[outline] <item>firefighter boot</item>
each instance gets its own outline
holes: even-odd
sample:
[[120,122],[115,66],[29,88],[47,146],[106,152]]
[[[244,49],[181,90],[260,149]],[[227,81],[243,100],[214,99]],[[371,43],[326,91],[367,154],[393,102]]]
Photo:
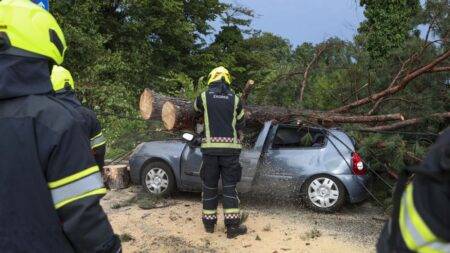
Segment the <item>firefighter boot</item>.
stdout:
[[209,233],[214,233],[215,227],[215,225],[207,224],[204,223],[204,227],[206,232]]
[[235,225],[229,225],[228,224],[226,234],[227,232],[227,238],[230,239],[234,238],[240,235],[243,235],[247,233],[247,228],[246,226],[241,224],[242,225],[237,224]]

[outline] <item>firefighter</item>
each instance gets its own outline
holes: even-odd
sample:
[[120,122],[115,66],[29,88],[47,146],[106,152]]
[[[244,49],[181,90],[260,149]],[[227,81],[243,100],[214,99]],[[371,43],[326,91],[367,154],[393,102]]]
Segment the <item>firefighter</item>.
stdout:
[[50,94],[52,87],[50,77],[52,66],[63,62],[66,45],[62,31],[51,14],[42,8],[28,0],[2,0],[0,4],[0,183],[0,252],[121,252],[120,240],[114,234],[106,215],[98,202],[106,192],[99,171],[90,152],[89,141],[83,134],[82,128],[72,116],[73,112],[59,104]]
[[201,170],[203,211],[202,219],[206,232],[213,233],[217,218],[218,194],[218,184],[219,178],[222,178],[223,193],[223,204],[225,224],[227,229],[227,238],[233,238],[247,232],[247,228],[241,224],[241,213],[239,207],[239,199],[236,190],[236,184],[240,181],[242,170],[239,161],[239,157],[242,147],[240,142],[242,137],[240,133],[244,126],[244,113],[240,99],[230,90],[231,77],[227,69],[223,67],[217,67],[211,71],[208,77],[208,89],[195,99],[194,105],[194,109],[197,113],[197,118],[203,117],[204,123],[204,134],[201,146],[203,157],[203,161]]
[[55,97],[61,100],[66,105],[76,110],[80,114],[74,117],[79,118],[86,136],[90,139],[90,146],[96,162],[102,172],[104,164],[104,160],[106,149],[106,140],[102,133],[102,129],[95,112],[81,105],[81,104],[75,95],[74,88],[74,81],[70,72],[66,69],[64,67],[55,65],[52,70],[51,76],[51,80]]
[[450,127],[440,135],[437,141],[430,149],[422,163],[417,167],[408,169],[408,172],[413,172],[415,175],[411,183],[407,184],[408,174],[403,172],[397,184],[394,194],[394,205],[393,216],[384,227],[379,239],[377,246],[378,253],[403,252],[446,253],[450,252],[450,213],[449,209],[450,205]]

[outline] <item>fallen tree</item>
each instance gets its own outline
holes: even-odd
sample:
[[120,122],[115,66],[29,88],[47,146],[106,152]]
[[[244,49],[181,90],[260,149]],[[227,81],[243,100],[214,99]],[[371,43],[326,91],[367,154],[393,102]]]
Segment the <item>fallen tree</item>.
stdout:
[[[244,107],[246,119],[249,125],[258,125],[270,120],[282,123],[287,123],[296,120],[318,123],[326,125],[332,125],[342,123],[375,123],[380,122],[404,120],[404,117],[400,113],[381,115],[345,115],[319,111],[296,109],[291,109],[283,107],[273,106],[264,106],[246,105]],[[164,125],[167,130],[173,130],[192,129],[195,123],[194,118],[195,114],[192,102],[179,98],[163,96],[150,90],[145,90],[140,100],[141,115],[147,115],[146,119],[161,119]],[[159,113],[157,112],[158,108],[161,108]],[[147,109],[151,106],[151,110]],[[145,103],[151,103],[150,105]]]
[[436,113],[426,117],[420,118],[415,118],[409,119],[391,124],[389,125],[383,125],[374,127],[366,128],[363,130],[374,131],[385,131],[396,130],[405,127],[415,125],[417,125],[423,122],[428,119],[438,119],[442,120],[446,119],[450,119],[450,112],[445,112],[443,113]]
[[175,100],[173,99],[179,100],[181,99],[176,98],[168,97],[161,94],[157,93],[152,90],[146,87],[140,97],[139,105],[140,113],[143,119],[148,120],[162,120],[161,116],[163,104],[168,101]]

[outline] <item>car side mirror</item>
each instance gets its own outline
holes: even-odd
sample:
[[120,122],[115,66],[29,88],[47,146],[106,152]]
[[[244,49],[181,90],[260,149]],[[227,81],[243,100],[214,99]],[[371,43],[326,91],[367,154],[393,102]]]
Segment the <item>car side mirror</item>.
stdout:
[[193,140],[194,139],[194,135],[193,135],[189,133],[184,133],[182,136],[183,139],[189,142]]

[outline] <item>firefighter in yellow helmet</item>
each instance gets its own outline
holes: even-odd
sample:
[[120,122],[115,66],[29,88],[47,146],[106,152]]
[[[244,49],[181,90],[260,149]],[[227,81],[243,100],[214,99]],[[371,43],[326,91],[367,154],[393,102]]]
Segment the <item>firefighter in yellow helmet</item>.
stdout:
[[101,126],[95,112],[81,105],[80,101],[76,98],[74,90],[74,81],[72,75],[68,70],[61,66],[54,65],[51,75],[52,84],[55,97],[61,100],[64,104],[78,112],[80,114],[75,116],[75,118],[79,118],[81,124],[86,135],[90,141],[90,146],[96,162],[102,172],[104,164],[104,160],[106,149],[106,140],[103,135]]
[[[377,246],[377,252],[382,253],[404,252],[435,253],[446,253],[450,252],[450,213],[449,209],[450,205],[450,128],[447,128],[438,138],[436,143],[432,145],[428,153],[420,165],[403,171],[397,183],[393,198],[394,205],[392,217],[385,226],[380,236]],[[415,173],[415,176],[408,185],[408,173]]]
[[223,203],[225,223],[227,230],[227,238],[233,238],[247,232],[247,228],[241,224],[241,212],[239,208],[239,199],[236,190],[236,184],[240,181],[242,170],[239,160],[239,156],[242,148],[241,139],[239,133],[243,128],[245,124],[244,119],[244,112],[240,98],[233,93],[230,88],[231,80],[230,72],[223,67],[217,67],[211,71],[208,77],[208,89],[199,96],[194,103],[194,108],[197,113],[197,117],[203,117],[204,121],[204,134],[201,146],[203,157],[203,161],[201,171],[201,176],[203,184],[202,191],[203,211],[202,220],[206,231],[212,233],[217,222],[218,190],[218,184],[219,178],[222,178],[223,193]]
[[52,66],[63,62],[66,44],[62,31],[51,14],[28,0],[1,0],[0,5],[0,184],[0,252],[120,252],[120,243],[99,203],[100,198],[106,193],[98,168],[90,151],[88,138],[85,138],[81,127],[72,115],[76,112],[62,105],[61,101],[50,95],[52,88],[50,77]]

